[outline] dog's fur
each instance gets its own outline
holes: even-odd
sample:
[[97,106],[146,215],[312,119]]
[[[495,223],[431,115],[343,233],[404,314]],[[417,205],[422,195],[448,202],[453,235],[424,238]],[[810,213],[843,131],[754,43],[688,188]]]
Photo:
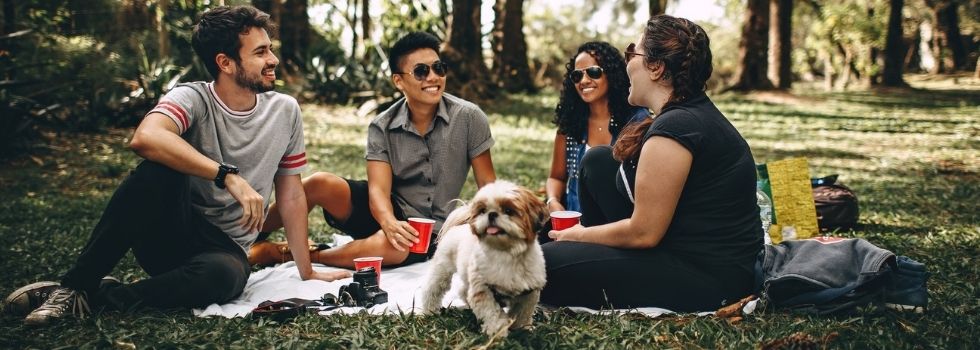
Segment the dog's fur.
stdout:
[[[489,335],[501,334],[506,337],[507,330],[528,327],[545,283],[545,263],[536,233],[545,224],[549,217],[546,205],[529,190],[505,181],[498,181],[487,185],[478,191],[470,203],[459,207],[449,215],[439,235],[438,249],[435,254],[430,280],[423,295],[423,307],[425,312],[432,313],[441,307],[443,297],[450,287],[452,276],[458,272],[463,282],[461,295],[481,323],[483,332]],[[510,308],[506,314],[503,309],[504,304]]]

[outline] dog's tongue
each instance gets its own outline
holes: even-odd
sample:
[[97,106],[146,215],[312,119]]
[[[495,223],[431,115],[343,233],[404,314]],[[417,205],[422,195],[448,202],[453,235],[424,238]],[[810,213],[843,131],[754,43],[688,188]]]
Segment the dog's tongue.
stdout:
[[489,235],[497,235],[500,230],[498,227],[494,226],[488,226],[486,230],[486,233]]

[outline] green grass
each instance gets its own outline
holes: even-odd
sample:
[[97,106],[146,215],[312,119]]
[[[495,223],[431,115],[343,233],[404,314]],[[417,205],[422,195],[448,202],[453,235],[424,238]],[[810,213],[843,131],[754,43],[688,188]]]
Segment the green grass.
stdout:
[[[864,310],[847,316],[813,317],[772,312],[756,314],[740,322],[680,315],[650,319],[630,315],[615,317],[556,312],[536,315],[536,329],[493,340],[480,334],[475,318],[467,310],[451,310],[435,317],[353,315],[305,316],[285,325],[250,319],[198,319],[185,310],[151,310],[132,313],[109,312],[81,321],[70,320],[42,329],[23,328],[19,318],[0,315],[0,348],[149,348],[469,348],[486,346],[502,348],[754,348],[778,340],[846,348],[980,348],[980,270],[976,261],[980,248],[980,81],[908,76],[916,90],[827,93],[800,87],[791,95],[773,93],[714,96],[715,101],[749,141],[758,163],[797,155],[809,157],[811,175],[836,174],[860,195],[862,228],[842,236],[866,238],[877,245],[926,263],[933,275],[929,282],[930,308],[925,315]],[[21,285],[38,280],[55,279],[72,264],[115,186],[138,159],[124,148],[130,130],[111,130],[100,135],[80,134],[50,135],[50,144],[0,166],[0,294],[4,295]],[[513,96],[507,101],[482,106],[488,111],[497,143],[492,152],[498,175],[536,189],[544,185],[554,132],[550,120],[556,98],[553,93],[536,96]],[[364,177],[363,148],[367,118],[356,117],[354,108],[305,105],[308,153],[313,169],[331,171],[343,176]],[[113,274],[129,282],[145,276],[129,255]],[[329,242],[332,231],[319,215],[311,215],[311,231],[316,240]],[[464,188],[464,198],[473,194],[472,181]]]

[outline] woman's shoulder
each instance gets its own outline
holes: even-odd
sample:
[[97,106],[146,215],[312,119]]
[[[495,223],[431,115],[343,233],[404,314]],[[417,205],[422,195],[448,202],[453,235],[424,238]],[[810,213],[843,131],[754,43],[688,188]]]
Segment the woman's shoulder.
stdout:
[[629,122],[636,122],[641,121],[646,118],[650,117],[651,114],[647,108],[643,107],[636,107],[630,110],[630,115]]

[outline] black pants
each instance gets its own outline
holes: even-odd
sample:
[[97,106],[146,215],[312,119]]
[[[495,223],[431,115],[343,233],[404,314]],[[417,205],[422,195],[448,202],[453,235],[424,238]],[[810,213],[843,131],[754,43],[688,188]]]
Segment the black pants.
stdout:
[[[555,306],[583,306],[597,309],[608,308],[660,307],[678,311],[711,311],[747,296],[751,290],[752,276],[751,267],[699,264],[695,259],[678,255],[662,247],[647,249],[620,249],[592,243],[561,241],[542,245],[547,267],[547,283],[541,295],[541,302]],[[581,220],[584,226],[600,225],[620,220],[632,216],[633,204],[617,191],[615,179],[620,163],[612,158],[611,148],[601,146],[590,149],[583,158],[580,171],[579,190],[583,214]]]
[[[78,290],[87,292],[93,303],[119,309],[128,309],[139,305],[157,307],[196,307],[228,301],[242,293],[250,271],[245,252],[229,236],[208,222],[191,207],[188,177],[163,165],[144,160],[124,181],[113,195],[76,263],[62,278],[62,285]],[[151,277],[134,283],[100,288],[99,281],[112,270],[130,249],[138,263]]]

